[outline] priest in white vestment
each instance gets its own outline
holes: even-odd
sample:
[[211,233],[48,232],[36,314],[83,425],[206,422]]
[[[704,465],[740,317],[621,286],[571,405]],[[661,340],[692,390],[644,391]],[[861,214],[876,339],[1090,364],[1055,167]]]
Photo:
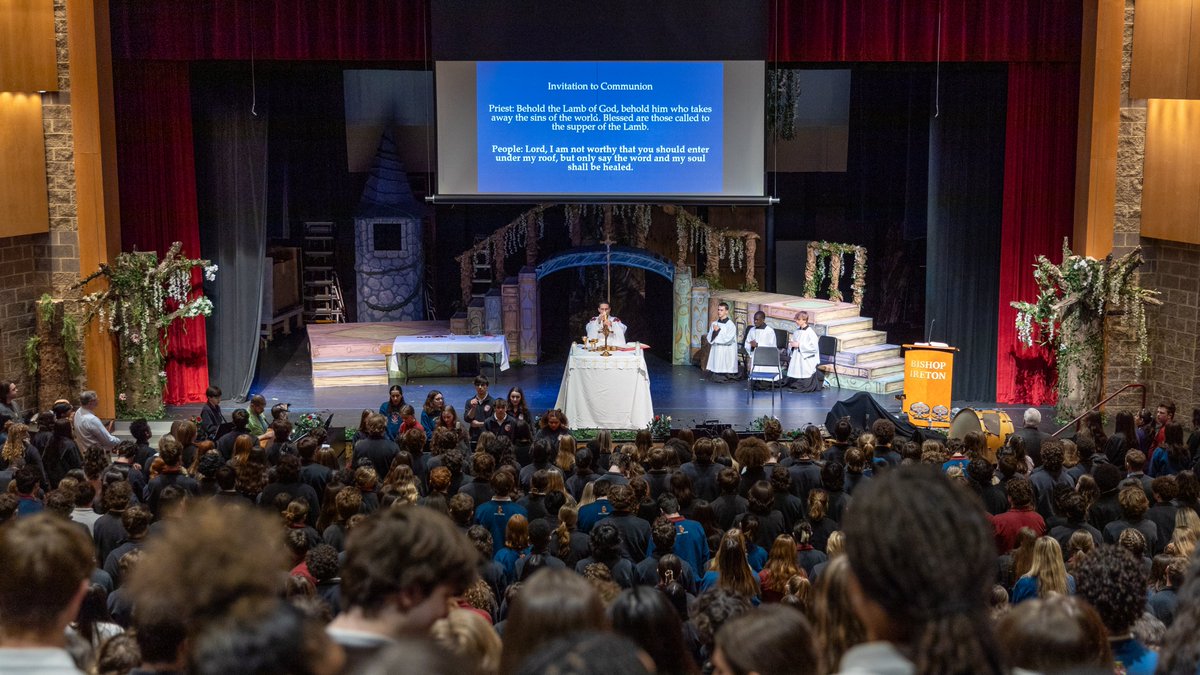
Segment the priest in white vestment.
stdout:
[[[787,373],[789,380],[789,386],[795,386],[802,380],[810,380],[816,374],[819,363],[819,356],[818,337],[813,329],[808,324],[808,312],[801,311],[796,314],[795,319],[797,327],[791,334],[791,339],[788,344],[790,357]],[[817,385],[815,390],[822,386]]]
[[587,340],[596,339],[599,346],[605,345],[605,329],[608,328],[607,346],[612,347],[626,347],[625,332],[627,327],[619,318],[611,316],[609,303],[601,302],[598,308],[598,315],[592,318],[586,326]]
[[706,368],[711,374],[710,380],[716,382],[728,382],[737,378],[738,368],[737,330],[735,322],[729,318],[729,308],[727,303],[722,302],[718,304],[718,320],[711,322],[709,336],[710,348]]

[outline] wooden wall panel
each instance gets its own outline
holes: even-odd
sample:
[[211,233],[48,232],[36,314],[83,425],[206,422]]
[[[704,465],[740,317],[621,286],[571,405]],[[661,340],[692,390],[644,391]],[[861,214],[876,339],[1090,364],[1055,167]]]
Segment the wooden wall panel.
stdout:
[[53,5],[52,0],[0,0],[0,91],[29,92],[57,90],[56,50]]
[[1072,243],[1076,253],[1101,258],[1112,251],[1116,192],[1116,173],[1120,107],[1124,12],[1124,0],[1101,0],[1084,3],[1076,177],[1074,225]]
[[1138,0],[1135,6],[1133,57],[1130,84],[1130,97],[1134,99],[1155,98],[1181,99],[1186,98],[1200,98],[1200,0]]
[[[119,205],[117,198],[114,114],[108,0],[69,0],[67,6],[68,37],[70,54],[71,106],[75,166],[80,269],[86,274],[114,258],[120,249]],[[110,418],[115,412],[115,375],[116,359],[115,342],[107,332],[101,332],[93,322],[84,335],[87,385],[99,394],[100,402],[97,415]],[[97,282],[93,282],[85,291],[97,290]]]
[[1142,202],[1142,235],[1159,239],[1200,244],[1200,101],[1150,99],[1146,134]]
[[0,237],[49,232],[47,182],[42,116],[41,94],[0,92]]

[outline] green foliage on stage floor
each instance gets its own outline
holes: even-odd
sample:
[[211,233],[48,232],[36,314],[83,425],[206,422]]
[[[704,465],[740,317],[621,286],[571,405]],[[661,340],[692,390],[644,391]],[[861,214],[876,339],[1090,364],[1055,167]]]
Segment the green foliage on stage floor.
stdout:
[[1017,310],[1016,325],[1019,341],[1026,346],[1040,345],[1053,348],[1057,362],[1058,382],[1058,417],[1065,422],[1075,418],[1100,400],[1100,387],[1105,364],[1105,319],[1111,316],[1123,316],[1136,344],[1135,366],[1139,367],[1149,360],[1145,304],[1161,305],[1158,291],[1141,287],[1136,271],[1144,261],[1140,247],[1115,260],[1111,254],[1100,260],[1073,254],[1064,239],[1062,262],[1056,266],[1043,256],[1038,256],[1033,273],[1039,288],[1039,295],[1035,302],[1012,302],[1011,306]]

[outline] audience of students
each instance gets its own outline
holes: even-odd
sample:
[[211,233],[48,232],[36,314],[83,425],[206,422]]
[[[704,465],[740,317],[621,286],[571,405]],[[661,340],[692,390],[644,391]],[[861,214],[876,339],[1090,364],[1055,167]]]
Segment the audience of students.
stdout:
[[[493,400],[481,376],[461,426],[439,392],[431,392],[418,415],[396,387],[379,411],[364,414],[364,435],[343,458],[324,451],[321,434],[292,440],[285,413],[256,439],[250,420],[264,427],[263,402],[230,414],[233,429],[216,441],[196,441],[195,425],[184,421],[153,450],[148,425],[136,425],[136,442],[112,444],[97,419],[84,437],[51,410],[41,416],[33,439],[18,419],[9,421],[4,456],[9,492],[0,499],[0,672],[340,673],[397,671],[401,658],[431,673],[912,673],[1095,670],[1131,673],[1196,672],[1200,659],[1200,566],[1193,555],[1200,532],[1200,484],[1177,422],[1165,421],[1157,434],[1138,432],[1130,415],[1096,453],[1097,420],[1070,444],[1036,432],[1036,416],[992,461],[980,441],[907,443],[888,420],[877,420],[868,435],[841,420],[828,440],[814,427],[790,443],[773,424],[767,438],[677,438],[659,448],[646,433],[633,444],[614,447],[610,436],[578,446],[559,411],[533,418],[519,389]],[[224,423],[218,391],[205,406],[204,428]],[[1089,457],[1063,462],[1080,447]]]

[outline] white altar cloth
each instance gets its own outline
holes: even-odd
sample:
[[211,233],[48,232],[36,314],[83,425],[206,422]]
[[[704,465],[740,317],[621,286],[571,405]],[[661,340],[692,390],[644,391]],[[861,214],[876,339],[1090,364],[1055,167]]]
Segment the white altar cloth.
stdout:
[[605,357],[597,352],[589,352],[578,344],[572,345],[555,407],[565,412],[571,428],[622,429],[639,429],[647,427],[654,415],[649,383],[648,371],[641,344],[631,343],[634,348],[627,351],[613,351],[611,356]]

